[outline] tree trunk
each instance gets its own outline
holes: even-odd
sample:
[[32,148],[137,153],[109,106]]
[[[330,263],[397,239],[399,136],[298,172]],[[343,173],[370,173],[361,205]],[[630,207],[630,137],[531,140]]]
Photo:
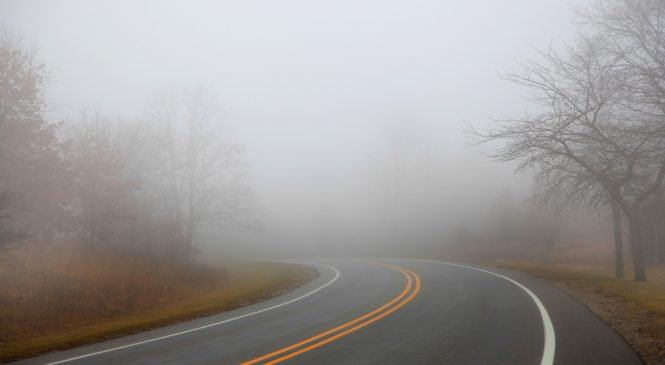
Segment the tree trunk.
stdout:
[[653,249],[653,262],[656,266],[660,263],[659,258],[659,252],[658,248],[659,242],[659,235],[658,218],[656,214],[655,218],[656,217],[653,223],[653,237],[652,241]]
[[624,269],[623,246],[623,230],[621,216],[621,210],[615,202],[612,202],[611,206],[612,208],[614,229],[615,261],[615,278],[624,278]]
[[187,228],[185,247],[186,252],[185,253],[185,258],[186,260],[190,260],[192,258],[193,254],[193,250],[194,232],[195,230],[191,222],[189,222]]
[[628,220],[630,235],[631,252],[633,261],[634,281],[647,281],[646,269],[642,244],[641,233],[641,223],[639,215],[640,211],[639,207],[632,210],[630,214],[628,214]]

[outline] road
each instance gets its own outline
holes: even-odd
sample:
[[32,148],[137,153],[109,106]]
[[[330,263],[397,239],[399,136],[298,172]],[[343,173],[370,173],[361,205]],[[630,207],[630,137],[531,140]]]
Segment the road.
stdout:
[[509,364],[514,365],[643,364],[623,339],[587,309],[562,291],[541,280],[502,270],[485,270],[430,261],[399,259],[324,259],[304,261],[318,269],[321,275],[311,282],[275,299],[228,312],[71,350],[48,354],[21,362],[25,364],[277,364]]

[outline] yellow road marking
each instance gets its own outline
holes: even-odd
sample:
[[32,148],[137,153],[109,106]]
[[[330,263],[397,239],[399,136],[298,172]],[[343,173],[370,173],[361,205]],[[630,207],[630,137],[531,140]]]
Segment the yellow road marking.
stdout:
[[240,365],[250,365],[275,356],[306,344],[350,326],[371,316],[383,310],[396,302],[406,295],[412,286],[412,278],[400,269],[397,270],[400,271],[406,276],[407,280],[406,288],[396,297],[389,302],[371,312],[364,315],[351,321],[322,333],[299,342],[255,359],[243,363]]
[[380,312],[394,304],[403,298],[411,289],[415,280],[415,288],[408,297],[391,308],[377,316],[335,335],[293,352],[268,362],[264,365],[276,364],[329,343],[358,330],[370,324],[375,322],[400,308],[413,299],[420,291],[421,281],[418,275],[408,270],[393,265],[381,264],[401,272],[407,278],[407,284],[404,290],[396,297],[389,302],[371,312],[337,327],[289,346],[243,363],[240,365],[250,365],[286,352],[317,340],[328,335],[358,323]]

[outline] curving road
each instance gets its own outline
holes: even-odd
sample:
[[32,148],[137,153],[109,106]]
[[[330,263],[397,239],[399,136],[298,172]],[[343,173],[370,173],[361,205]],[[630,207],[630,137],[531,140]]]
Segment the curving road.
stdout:
[[310,283],[275,299],[221,314],[67,351],[53,353],[21,362],[27,364],[278,364],[527,364],[531,365],[574,364],[642,364],[641,360],[621,338],[588,310],[563,292],[541,280],[506,271],[480,269],[431,261],[399,259],[333,259],[305,261],[320,270],[321,275]]

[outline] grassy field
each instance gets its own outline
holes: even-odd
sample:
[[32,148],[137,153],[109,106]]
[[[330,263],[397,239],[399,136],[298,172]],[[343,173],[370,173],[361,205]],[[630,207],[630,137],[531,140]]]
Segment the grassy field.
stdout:
[[558,248],[546,254],[537,248],[508,247],[505,251],[497,247],[474,254],[472,250],[456,253],[455,259],[481,265],[494,266],[519,271],[545,279],[567,291],[588,307],[624,337],[639,354],[647,364],[665,364],[665,267],[651,267],[648,271],[649,282],[636,282],[632,280],[630,263],[626,262],[626,279],[617,279],[613,277],[611,245],[585,244]]
[[228,310],[270,298],[313,279],[318,274],[312,269],[304,266],[269,263],[235,264],[219,268],[196,265],[180,265],[114,252],[86,253],[60,246],[26,247],[17,251],[9,264],[0,268],[0,362],[55,350],[59,350],[140,331],[187,319]]

